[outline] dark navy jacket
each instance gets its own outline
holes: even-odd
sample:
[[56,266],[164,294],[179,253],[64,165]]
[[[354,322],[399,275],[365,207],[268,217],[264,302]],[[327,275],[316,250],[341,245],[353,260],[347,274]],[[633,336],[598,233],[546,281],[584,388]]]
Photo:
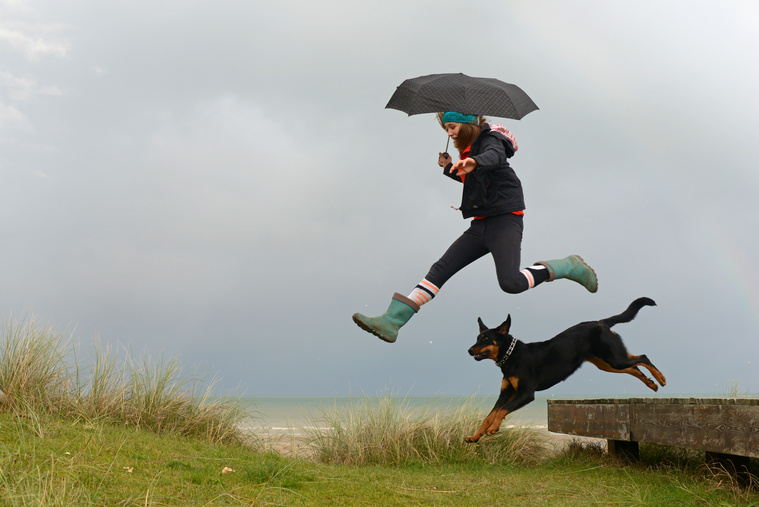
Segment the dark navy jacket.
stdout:
[[[525,206],[521,182],[507,160],[516,153],[515,145],[509,138],[497,129],[502,127],[484,124],[480,134],[471,145],[469,156],[477,161],[477,168],[465,176],[460,209],[464,218],[477,217],[489,217],[524,210]],[[448,172],[450,164],[444,168],[444,175],[461,182],[461,178]]]

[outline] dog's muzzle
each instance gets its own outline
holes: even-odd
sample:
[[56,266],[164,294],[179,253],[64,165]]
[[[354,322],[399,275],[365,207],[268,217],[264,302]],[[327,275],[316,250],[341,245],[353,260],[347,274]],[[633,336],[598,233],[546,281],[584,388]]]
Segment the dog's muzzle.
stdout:
[[480,361],[487,358],[489,356],[488,352],[478,352],[475,345],[468,350],[469,355],[474,357],[475,360]]

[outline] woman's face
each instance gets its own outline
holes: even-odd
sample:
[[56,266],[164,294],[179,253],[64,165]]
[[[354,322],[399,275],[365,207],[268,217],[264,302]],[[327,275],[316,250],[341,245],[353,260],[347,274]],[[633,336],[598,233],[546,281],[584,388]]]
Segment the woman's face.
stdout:
[[458,136],[461,124],[456,122],[447,122],[444,126],[447,133],[451,138],[455,140]]

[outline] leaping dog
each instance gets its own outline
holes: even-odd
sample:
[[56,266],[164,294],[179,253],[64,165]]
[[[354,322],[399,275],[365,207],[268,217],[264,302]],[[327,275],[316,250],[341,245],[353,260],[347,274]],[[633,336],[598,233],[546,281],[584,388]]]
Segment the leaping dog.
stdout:
[[535,392],[547,389],[569,377],[587,360],[603,371],[633,375],[654,391],[658,390],[656,383],[642,373],[638,366],[646,367],[661,386],[667,385],[665,377],[645,355],[634,356],[628,352],[619,335],[610,328],[617,324],[631,322],[642,307],[657,305],[652,299],[644,297],[634,300],[623,313],[603,320],[584,322],[573,326],[547,341],[528,343],[521,342],[509,334],[511,320],[510,315],[499,328],[488,329],[478,317],[480,332],[475,343],[468,352],[476,360],[493,359],[503,372],[501,391],[493,409],[475,434],[465,438],[466,442],[475,443],[484,435],[492,435],[498,431],[504,417],[534,400]]

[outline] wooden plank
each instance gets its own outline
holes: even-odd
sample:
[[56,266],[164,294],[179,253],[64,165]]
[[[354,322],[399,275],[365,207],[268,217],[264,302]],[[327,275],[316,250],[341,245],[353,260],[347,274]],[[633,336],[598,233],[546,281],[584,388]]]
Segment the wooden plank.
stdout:
[[548,431],[591,437],[605,438],[609,440],[653,443],[739,456],[759,457],[759,398],[632,398],[624,399],[568,400],[548,400]]
[[630,440],[630,409],[629,404],[611,403],[556,404],[549,404],[553,400],[549,400],[548,417],[548,430],[553,432],[617,440]]
[[690,403],[686,404],[652,403],[642,403],[637,400],[634,404],[634,421],[631,431],[631,438],[640,442],[648,442],[706,451],[744,456],[759,457],[759,406],[746,404]]

